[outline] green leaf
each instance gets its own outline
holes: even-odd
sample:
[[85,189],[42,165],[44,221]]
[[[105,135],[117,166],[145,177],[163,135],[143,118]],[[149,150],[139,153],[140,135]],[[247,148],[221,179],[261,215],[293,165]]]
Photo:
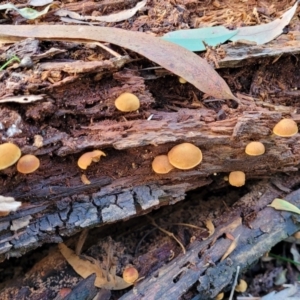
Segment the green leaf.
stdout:
[[300,209],[298,208],[294,205],[285,200],[277,198],[273,200],[273,202],[269,205],[268,206],[272,207],[277,210],[281,210],[293,212],[299,214],[300,214]]
[[0,10],[10,10],[12,9],[16,11],[23,17],[27,19],[35,19],[47,13],[51,5],[48,5],[45,9],[41,11],[37,11],[31,8],[26,8],[18,9],[17,7],[10,3],[5,4],[1,5],[0,6]]
[[203,41],[210,46],[216,46],[225,42],[236,34],[237,34],[238,30],[229,30],[223,26],[217,26],[215,27],[209,27],[194,29],[180,30],[168,33],[161,37],[163,39],[171,42],[181,46],[191,51],[202,51],[206,49]]

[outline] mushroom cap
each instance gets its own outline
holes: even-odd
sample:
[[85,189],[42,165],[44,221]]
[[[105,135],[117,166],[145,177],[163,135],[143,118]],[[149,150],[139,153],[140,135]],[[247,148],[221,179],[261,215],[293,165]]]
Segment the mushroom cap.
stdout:
[[40,161],[36,156],[29,154],[22,156],[19,160],[17,164],[17,168],[18,172],[25,174],[27,174],[32,173],[38,169],[40,165]]
[[246,291],[248,286],[246,281],[242,279],[240,279],[239,284],[235,287],[235,291],[239,292],[243,292],[242,293]]
[[175,146],[168,152],[168,157],[170,164],[179,169],[185,170],[193,168],[202,162],[202,153],[200,149],[194,145],[190,143],[183,143]]
[[6,169],[18,161],[18,160],[21,156],[21,151],[17,145],[10,143],[5,143],[0,145],[0,170]]
[[126,93],[122,93],[115,101],[115,105],[117,109],[123,112],[129,112],[138,110],[140,106],[140,102],[138,98],[138,97],[131,93],[125,92]]
[[245,183],[246,177],[244,172],[240,171],[234,171],[229,174],[229,181],[230,185],[237,187],[240,187],[244,185]]
[[184,78],[180,77],[179,76],[179,82],[182,84],[188,83],[187,82]]
[[283,119],[280,121],[274,126],[273,131],[274,134],[279,136],[282,137],[290,137],[298,133],[298,127],[296,122],[292,119]]
[[122,276],[125,282],[132,284],[138,279],[139,275],[138,271],[133,267],[126,267],[124,271],[123,272],[123,276]]
[[101,156],[106,156],[106,155],[103,151],[99,150],[95,150],[93,151],[84,153],[84,154],[79,158],[77,163],[80,168],[85,170],[92,162],[97,162],[100,160]]
[[253,142],[248,143],[245,149],[245,153],[251,156],[256,156],[261,155],[265,153],[265,147],[263,143],[257,141],[253,141]]
[[160,174],[166,174],[172,170],[174,168],[170,163],[167,155],[160,155],[155,157],[152,163],[152,168],[155,173]]

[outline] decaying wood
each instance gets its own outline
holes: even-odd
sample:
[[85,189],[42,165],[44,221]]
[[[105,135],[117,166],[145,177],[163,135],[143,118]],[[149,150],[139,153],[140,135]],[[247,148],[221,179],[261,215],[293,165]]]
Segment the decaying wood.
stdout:
[[[234,278],[237,266],[240,266],[242,272],[280,241],[300,230],[300,217],[293,213],[278,211],[266,206],[275,198],[282,197],[296,206],[300,206],[300,189],[296,189],[300,182],[300,175],[298,171],[294,176],[276,176],[269,180],[262,180],[250,185],[251,191],[235,202],[228,199],[226,206],[212,211],[216,204],[207,202],[197,195],[191,211],[198,215],[192,217],[204,220],[211,213],[215,216],[214,222],[216,226],[214,234],[205,240],[197,239],[188,245],[186,254],[178,253],[175,258],[159,268],[156,272],[151,272],[151,252],[158,248],[156,244],[148,246],[146,252],[142,255],[136,254],[136,265],[140,264],[139,269],[141,276],[145,275],[144,279],[137,283],[133,289],[119,299],[179,299],[193,286],[197,288],[199,294],[197,299],[212,299],[224,288],[230,289]],[[10,281],[0,294],[2,298],[9,294],[19,298],[22,292],[20,286],[32,297],[50,296],[55,291],[59,290],[59,278],[64,278],[64,282],[68,285],[72,282],[76,285],[85,284],[84,280],[75,275],[66,276],[67,263],[55,246],[47,257],[37,263],[26,275],[19,279]],[[233,241],[226,239],[224,233],[230,234],[234,237],[240,236],[236,249],[223,261],[219,261]],[[187,211],[187,206],[191,204],[187,202],[185,206],[177,208],[177,217]],[[168,207],[164,214],[171,219],[171,215]],[[32,285],[33,282],[36,288],[29,291],[28,286]],[[47,282],[58,283],[49,287]],[[277,181],[282,183],[281,188],[277,187]],[[161,249],[160,255],[162,260],[163,249]],[[128,237],[123,241],[128,244]],[[147,259],[148,263],[142,263]]]
[[[21,148],[23,154],[30,153],[39,156],[42,166],[37,172],[25,176],[17,173],[15,167],[1,171],[0,184],[0,194],[13,197],[23,202],[22,208],[6,217],[2,217],[0,223],[0,248],[1,258],[19,256],[47,242],[61,242],[63,236],[70,236],[84,228],[102,225],[144,214],[161,206],[172,204],[184,199],[186,192],[213,183],[220,186],[227,184],[222,177],[235,170],[245,171],[248,179],[268,177],[278,172],[297,171],[300,160],[300,143],[298,135],[284,139],[272,135],[272,128],[282,117],[290,115],[290,110],[275,110],[275,105],[264,108],[251,97],[245,98],[237,109],[230,108],[230,104],[222,104],[221,115],[214,110],[206,108],[196,98],[192,104],[168,112],[150,107],[164,104],[150,92],[146,81],[137,71],[131,70],[118,71],[129,59],[124,59],[121,64],[114,64],[115,58],[104,63],[100,69],[96,68],[92,79],[79,74],[71,75],[72,65],[64,66],[55,63],[47,69],[47,76],[52,79],[47,81],[28,70],[20,78],[20,73],[2,71],[1,84],[3,97],[23,91],[46,94],[45,99],[30,104],[1,104],[0,113],[1,127],[0,136],[2,140],[17,143]],[[165,175],[156,175],[151,168],[151,162],[156,155],[165,154],[176,144],[184,141],[194,143],[202,149],[204,159],[201,165],[190,171],[175,170]],[[124,91],[136,93],[141,101],[140,111],[124,115],[114,108],[114,99]],[[98,163],[93,163],[85,173],[77,167],[77,160],[82,153],[91,149],[101,149],[108,155]],[[247,157],[243,151],[249,140],[260,140],[266,145],[266,154],[261,157]],[[97,75],[107,71],[112,72],[112,77],[96,81]],[[80,180],[83,173],[91,183],[86,185]],[[45,64],[40,64],[37,71],[45,72]],[[41,138],[40,145],[33,143],[37,135]],[[38,48],[36,43],[32,51],[38,56]],[[299,124],[300,120],[297,114],[292,115]],[[54,79],[64,74],[61,81]],[[214,174],[221,174],[216,178]],[[105,65],[106,70],[101,69]]]
[[[135,287],[137,288],[129,292],[119,299],[133,299],[137,300],[144,299],[179,299],[187,291],[187,287],[190,287],[196,284],[199,294],[196,299],[213,299],[222,290],[226,287],[230,288],[230,284],[232,284],[237,267],[239,265],[242,271],[248,269],[250,265],[256,262],[258,258],[268,251],[275,245],[300,229],[300,217],[295,214],[279,211],[266,207],[275,198],[279,196],[299,207],[300,203],[300,190],[298,189],[287,195],[280,190],[273,187],[271,183],[267,183],[259,188],[262,194],[251,208],[256,215],[254,219],[248,222],[242,223],[240,216],[247,206],[247,202],[253,204],[252,199],[257,198],[257,191],[247,194],[234,204],[230,212],[226,212],[226,216],[223,220],[231,220],[217,228],[215,234],[207,240],[195,242],[188,250],[186,255],[180,255],[166,266],[160,269],[158,273],[146,279]],[[229,232],[236,237],[240,235],[237,247],[229,257],[223,261],[220,260],[232,241],[223,237],[224,232]],[[290,187],[300,180],[298,175],[296,181],[290,180],[285,181],[285,186]]]
[[[299,125],[300,117],[297,102],[299,95],[297,63],[286,60],[277,65],[281,58],[298,59],[300,41],[298,31],[293,31],[264,46],[229,43],[215,49],[208,48],[205,56],[214,66],[238,96],[239,106],[235,102],[209,98],[191,85],[180,85],[176,76],[163,69],[154,71],[153,63],[129,51],[115,47],[117,52],[109,51],[83,40],[52,42],[44,43],[34,39],[22,40],[8,37],[7,41],[19,41],[12,45],[0,48],[0,59],[3,63],[16,54],[21,61],[0,72],[0,139],[20,145],[23,154],[36,154],[41,162],[41,167],[34,174],[20,175],[14,166],[0,172],[0,194],[22,202],[22,207],[15,212],[0,218],[0,261],[10,269],[13,264],[7,258],[31,255],[29,251],[47,243],[53,243],[46,258],[39,260],[32,269],[19,276],[13,271],[14,278],[6,283],[0,294],[0,299],[92,299],[97,292],[93,284],[94,276],[83,279],[72,271],[55,244],[65,241],[72,249],[81,249],[82,244],[76,242],[76,233],[90,230],[85,246],[98,243],[98,234],[115,236],[124,254],[101,260],[103,253],[93,259],[107,271],[113,260],[119,277],[128,262],[137,267],[142,279],[120,299],[179,299],[192,289],[199,292],[193,300],[214,298],[221,290],[230,289],[238,265],[244,271],[274,245],[300,229],[299,215],[277,211],[267,206],[275,197],[284,198],[299,207],[300,191],[300,145],[299,134],[290,138],[280,138],[272,135],[272,127],[283,117],[292,117]],[[233,11],[231,2],[208,1],[206,7],[191,0],[179,5],[163,1],[154,5],[147,3],[148,16],[142,12],[137,16],[116,26],[131,31],[132,37],[149,27],[149,33],[160,35],[171,30],[223,23],[228,25],[253,24],[253,15],[261,22],[255,6],[238,3]],[[165,175],[156,175],[151,168],[151,162],[156,155],[165,154],[175,145],[181,142],[192,142],[201,148],[204,158],[200,165],[189,171],[174,170]],[[133,0],[100,2],[85,1],[65,4],[64,8],[86,14],[110,13],[113,8],[120,10],[136,4]],[[228,172],[238,170],[245,171],[247,179],[247,187],[225,194],[227,199],[207,201],[208,195],[219,190],[226,191]],[[167,242],[146,242],[146,235],[154,233],[143,214],[151,213],[153,223],[168,229],[182,244],[187,253],[183,254],[177,243],[165,236]],[[114,100],[123,92],[133,92],[142,101],[139,111],[124,114],[115,109]],[[77,161],[82,153],[100,148],[107,155],[84,171],[78,168]],[[245,156],[244,149],[249,140],[261,140],[266,147],[265,155],[258,157]],[[260,18],[270,21],[275,11],[279,12],[288,7],[288,3],[277,6],[261,3],[257,9],[265,9]],[[234,250],[224,261],[220,261],[232,241],[225,236],[240,237]],[[195,198],[185,202],[187,192],[201,188]],[[101,289],[97,298],[109,299],[112,292]],[[141,228],[140,236],[130,244],[135,226]],[[236,69],[254,64],[259,66],[250,77],[247,68]],[[211,237],[204,227],[208,220],[215,229]],[[42,20],[54,22],[55,8]],[[197,224],[197,230],[185,232],[187,223]],[[287,72],[281,76],[269,66],[274,65]],[[208,79],[201,74],[196,74],[196,83]],[[193,73],[193,62],[188,73]],[[124,233],[124,241],[118,234]]]
[[[6,253],[12,256],[19,255],[47,241],[57,242],[61,241],[61,236],[73,234],[83,228],[112,222],[145,213],[154,208],[182,200],[187,191],[209,184],[214,173],[222,172],[226,173],[238,169],[246,172],[248,178],[269,176],[279,171],[296,171],[300,160],[299,136],[286,139],[279,138],[271,135],[271,128],[281,117],[280,113],[264,112],[244,113],[244,116],[230,120],[208,123],[195,120],[199,115],[199,111],[186,112],[184,116],[189,119],[179,124],[166,114],[163,121],[138,121],[118,126],[113,133],[102,130],[94,125],[77,139],[66,134],[60,133],[63,138],[56,142],[56,148],[45,139],[46,146],[34,151],[32,146],[27,146],[28,151],[34,154],[47,153],[46,148],[50,148],[57,155],[54,159],[40,154],[41,166],[47,166],[47,173],[40,171],[28,176],[16,175],[13,167],[5,173],[14,177],[15,181],[2,180],[2,193],[24,203],[23,207],[15,213],[1,219],[1,240],[7,240],[1,246],[2,256]],[[175,144],[184,140],[193,142],[202,149],[204,158],[203,163],[193,170],[184,172],[177,170],[163,176],[158,176],[151,171],[151,162],[155,155],[166,152]],[[84,185],[80,180],[80,172],[76,164],[76,153],[91,148],[107,149],[108,157],[93,165],[87,174],[91,185]],[[267,146],[266,154],[261,158],[247,157],[243,152],[249,139],[259,139]],[[34,221],[27,228],[20,228],[17,236],[9,229],[11,220],[31,216]],[[111,167],[115,168],[114,173],[108,174]],[[108,175],[103,177],[102,170]],[[46,174],[58,174],[50,177]],[[69,155],[65,160],[62,156]],[[101,139],[96,138],[100,135]]]
[[292,55],[296,55],[300,53],[299,47],[300,43],[300,36],[298,31],[291,31],[286,35],[281,35],[280,37],[273,41],[264,45],[238,44],[231,43],[227,45],[222,45],[221,48],[222,52],[224,52],[224,56],[218,62],[219,68],[231,68],[240,67],[252,64],[256,62],[260,59],[269,59],[271,62],[276,59],[283,56]]

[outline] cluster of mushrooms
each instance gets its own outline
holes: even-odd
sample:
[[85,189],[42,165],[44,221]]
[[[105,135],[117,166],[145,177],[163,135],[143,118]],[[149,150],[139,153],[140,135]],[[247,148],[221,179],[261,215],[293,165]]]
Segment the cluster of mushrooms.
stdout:
[[[152,168],[156,173],[161,174],[166,174],[175,168],[184,170],[191,169],[201,163],[202,159],[202,153],[200,149],[194,145],[190,143],[184,143],[177,145],[170,150],[167,155],[160,155],[155,157],[152,163]],[[298,133],[298,127],[295,121],[291,119],[283,119],[277,123],[273,129],[273,133],[278,136],[283,137],[290,137]],[[265,154],[265,149],[264,144],[258,141],[253,141],[246,145],[245,153],[250,156],[257,156]],[[246,174],[242,171],[234,171],[229,174],[228,180],[231,185],[236,187],[240,187],[244,185],[246,180]]]
[[27,174],[31,173],[35,171],[39,168],[40,164],[40,163],[39,159],[35,156],[30,154],[25,155],[21,157],[21,151],[19,147],[14,144],[10,143],[5,143],[0,145],[0,170],[6,169],[7,168],[13,165],[17,162],[17,171],[23,174]]
[[[175,168],[182,170],[192,169],[201,163],[203,155],[200,149],[196,146],[190,143],[185,142],[175,146],[169,151],[167,155],[160,155],[155,157],[152,163],[152,168],[155,173],[160,174],[166,174]],[[18,146],[11,143],[5,143],[0,145],[0,171],[14,165],[17,161],[17,169],[19,173],[28,174],[34,172],[40,167],[40,161],[35,155],[28,154],[21,157],[21,151]],[[140,102],[137,96],[127,92],[120,95],[115,101],[115,105],[117,109],[123,112],[129,112],[138,110],[140,106]],[[298,133],[298,126],[294,120],[286,118],[277,123],[273,129],[274,134],[281,137],[290,137]],[[77,165],[85,171],[92,162],[98,162],[102,156],[107,156],[102,150],[95,150],[93,151],[84,153],[78,160]],[[265,147],[261,142],[253,141],[246,146],[245,152],[247,155],[254,156],[263,155],[265,152]],[[228,180],[230,184],[237,187],[244,186],[246,178],[244,171],[234,171],[229,174]]]

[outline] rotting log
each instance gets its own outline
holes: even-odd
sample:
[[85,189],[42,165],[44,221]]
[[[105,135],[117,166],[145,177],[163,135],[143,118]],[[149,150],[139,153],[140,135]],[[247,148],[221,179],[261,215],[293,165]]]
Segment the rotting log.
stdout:
[[[139,300],[144,299],[179,299],[192,288],[196,287],[199,293],[195,299],[213,299],[222,290],[231,288],[237,267],[240,266],[242,272],[246,270],[264,254],[280,241],[300,230],[300,216],[289,212],[278,211],[267,206],[275,198],[280,197],[299,207],[300,203],[300,173],[296,171],[295,176],[277,175],[268,180],[260,180],[247,185],[251,190],[237,201],[226,200],[226,205],[220,205],[220,201],[207,201],[197,194],[195,201],[189,199],[193,204],[193,210],[200,220],[205,220],[210,213],[214,215],[215,233],[206,240],[196,239],[188,245],[186,254],[179,253],[174,259],[163,265],[155,272],[151,272],[151,251],[158,250],[162,254],[164,250],[154,243],[149,245],[146,252],[135,257],[136,263],[139,267],[140,272],[145,278],[139,282],[119,299]],[[8,295],[13,295],[18,299],[26,290],[26,295],[31,298],[39,298],[44,297],[53,298],[60,288],[59,282],[63,278],[64,284],[73,286],[75,292],[78,285],[85,286],[85,281],[70,271],[65,260],[60,253],[57,247],[53,247],[47,256],[41,260],[21,278],[16,278],[7,283],[5,288],[1,291],[0,296],[5,299]],[[224,233],[228,233],[235,237],[239,237],[236,248],[225,260],[219,261],[233,241],[224,237]],[[177,217],[187,211],[188,203],[182,202],[176,210]],[[164,215],[171,216],[172,207],[164,207]]]
[[[17,212],[1,219],[1,255],[18,256],[46,242],[62,242],[62,236],[71,235],[84,228],[113,222],[146,213],[154,208],[174,203],[183,199],[187,191],[218,181],[222,185],[223,175],[214,179],[214,173],[226,173],[236,170],[245,171],[248,179],[272,175],[279,171],[298,171],[297,166],[300,162],[300,143],[298,135],[287,139],[280,138],[271,134],[271,130],[275,123],[280,120],[282,114],[275,112],[244,112],[241,117],[209,123],[198,121],[199,111],[186,111],[184,116],[189,120],[178,124],[178,114],[163,114],[163,121],[133,121],[123,126],[119,123],[111,137],[109,127],[93,125],[89,128],[82,129],[79,139],[73,131],[73,136],[64,132],[64,138],[56,142],[55,156],[40,155],[41,167],[37,172],[26,176],[16,173],[15,167],[5,170],[1,179],[1,194],[14,197],[25,204]],[[183,141],[192,142],[202,149],[204,158],[201,165],[190,171],[173,171],[166,175],[155,175],[151,169],[151,162],[156,155],[166,153],[173,145]],[[92,148],[100,148],[106,152],[107,156],[91,166],[86,173],[92,184],[84,185],[80,179],[80,171],[76,163],[78,157],[77,153]],[[243,150],[250,139],[260,140],[266,145],[266,154],[261,157],[247,157]],[[27,227],[21,226],[16,233],[10,230],[11,223],[30,216],[32,220]],[[33,151],[32,146],[23,145],[23,153],[32,153],[38,155],[43,148]]]
[[[243,100],[237,109],[232,109],[230,103],[224,104],[216,111],[203,106],[200,101],[195,101],[186,108],[175,107],[171,100],[173,112],[163,110],[164,102],[154,95],[145,79],[135,70],[118,70],[130,60],[125,57],[100,63],[83,64],[73,63],[66,66],[54,62],[35,66],[42,76],[37,76],[30,70],[18,73],[9,71],[1,71],[1,100],[21,92],[45,94],[44,100],[31,103],[2,103],[0,109],[1,128],[0,133],[1,140],[16,143],[21,147],[23,154],[29,153],[37,155],[41,161],[41,168],[33,174],[23,175],[17,173],[14,166],[0,172],[0,195],[11,196],[24,203],[18,211],[0,219],[0,258],[19,256],[45,243],[62,241],[62,237],[72,235],[84,228],[98,226],[138,216],[165,205],[173,204],[184,199],[186,192],[213,183],[217,186],[225,185],[224,176],[235,170],[244,171],[248,179],[268,177],[280,172],[296,172],[300,161],[299,134],[290,138],[280,138],[272,135],[272,127],[284,116],[290,116],[291,110],[278,111],[262,107],[252,99]],[[176,144],[183,141],[194,143],[202,149],[204,158],[199,166],[189,171],[175,170],[165,175],[156,175],[151,169],[151,162],[156,155],[167,153]],[[114,99],[121,93],[126,91],[137,94],[141,101],[141,110],[124,115],[114,108]],[[83,173],[77,166],[77,159],[83,152],[92,149],[102,149],[107,155],[98,163],[94,163]],[[247,157],[243,150],[249,140],[259,140],[266,145],[266,155],[259,157]],[[44,57],[39,51],[37,43],[31,53],[37,62]],[[86,186],[79,177],[84,173],[92,183]],[[38,146],[33,141],[38,134],[42,139],[42,144]],[[57,54],[61,55],[61,51],[53,49],[47,55]],[[197,96],[201,95],[194,87],[188,86]],[[299,123],[300,117],[294,113],[293,117]],[[95,73],[89,77],[91,69],[93,65]]]

